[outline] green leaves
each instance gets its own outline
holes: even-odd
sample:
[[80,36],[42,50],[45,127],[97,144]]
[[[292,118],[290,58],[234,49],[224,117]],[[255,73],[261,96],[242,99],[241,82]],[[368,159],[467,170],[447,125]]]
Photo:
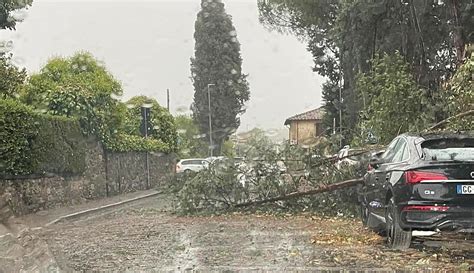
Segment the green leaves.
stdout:
[[151,104],[150,115],[150,121],[151,127],[148,132],[149,136],[166,144],[169,150],[176,151],[177,147],[177,138],[178,136],[174,119],[167,109],[161,107],[155,99],[144,96],[135,96],[126,102],[127,110],[125,116],[124,128],[126,133],[132,135],[141,136],[139,129],[142,121],[141,107],[145,104]]
[[186,115],[178,115],[175,119],[178,135],[178,155],[182,158],[198,158],[207,156],[209,151],[207,142],[205,142],[206,136],[199,133],[199,128],[191,117]]
[[12,175],[51,172],[62,174],[79,174],[83,172],[85,167],[85,152],[84,139],[81,133],[81,129],[77,120],[60,117],[42,115],[36,112],[31,108],[13,99],[0,99],[0,174],[8,174]]
[[[457,64],[456,51],[461,52],[465,42],[472,43],[472,37],[468,37],[470,30],[470,23],[466,20],[471,17],[473,6],[469,1],[381,1],[347,0],[333,1],[329,0],[311,1],[261,0],[259,4],[260,20],[267,28],[294,34],[307,43],[308,51],[312,54],[314,62],[313,71],[327,78],[327,82],[323,85],[323,95],[326,113],[324,120],[326,127],[332,126],[334,117],[339,124],[339,89],[337,85],[342,84],[342,122],[345,138],[351,138],[358,122],[358,112],[367,105],[364,99],[372,100],[357,91],[357,74],[368,73],[373,69],[370,62],[377,53],[391,55],[398,51],[410,68],[414,82],[426,89],[425,100],[420,104],[429,109],[429,115],[434,115],[438,121],[446,117],[440,100],[441,86],[444,80],[451,76]],[[409,84],[401,81],[395,84],[401,86]],[[389,75],[399,77],[403,71]],[[458,12],[446,12],[446,10],[453,10]],[[422,119],[429,120],[428,116]],[[418,98],[416,94],[412,98]]]
[[[90,54],[86,52],[80,52],[68,58],[57,57],[52,59],[41,69],[40,73],[30,77],[26,90],[22,93],[21,100],[26,103],[51,115],[73,117],[78,120],[84,134],[97,136],[108,149],[121,152],[130,151],[156,151],[171,152],[176,150],[176,142],[177,134],[172,116],[154,100],[143,96],[132,98],[128,103],[134,107],[127,109],[126,105],[119,101],[118,97],[122,95],[122,88],[120,83]],[[140,107],[145,102],[153,102],[151,118],[152,127],[149,134],[152,139],[144,140],[140,135],[139,130],[141,118]]]
[[119,152],[127,152],[134,151],[139,152],[152,151],[163,152],[167,153],[172,151],[167,144],[160,140],[150,138],[146,139],[140,136],[134,135],[118,134],[105,143],[107,149],[112,151]]
[[12,64],[12,55],[6,55],[0,54],[0,98],[16,98],[22,90],[27,74],[25,69],[20,69]]
[[17,22],[23,20],[23,16],[17,14],[13,14],[20,9],[27,8],[32,5],[33,0],[2,0],[2,3],[0,5],[0,29],[7,29],[14,30]]
[[72,117],[76,117],[80,120],[84,133],[98,136],[101,140],[105,141],[112,134],[115,129],[120,127],[122,122],[121,118],[115,115],[119,102],[112,97],[122,95],[122,89],[120,83],[114,79],[112,75],[94,59],[92,55],[88,53],[78,53],[69,58],[53,58],[42,68],[40,73],[32,76],[29,80],[29,83],[22,97],[23,101],[39,109],[44,109],[48,114]]
[[372,71],[358,75],[356,87],[361,99],[367,104],[362,110],[358,126],[363,136],[371,129],[377,135],[382,143],[387,143],[399,134],[412,130],[417,131],[422,129],[433,120],[433,115],[429,114],[427,95],[425,91],[421,89],[415,81],[407,64],[399,53],[391,55],[386,54],[377,56],[372,61]]
[[[448,83],[443,98],[445,101],[447,110],[450,116],[454,116],[463,112],[474,109],[474,55],[472,52],[470,57],[463,65],[462,64]],[[456,130],[474,130],[474,117],[469,116],[450,122],[447,129]]]

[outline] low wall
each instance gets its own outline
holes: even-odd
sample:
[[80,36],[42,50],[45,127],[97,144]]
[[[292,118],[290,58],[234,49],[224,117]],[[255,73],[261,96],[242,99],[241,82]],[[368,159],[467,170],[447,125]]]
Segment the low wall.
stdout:
[[[11,212],[17,215],[22,215],[50,208],[81,203],[87,200],[96,199],[114,195],[157,187],[163,182],[165,177],[174,172],[174,156],[160,153],[117,153],[105,152],[100,143],[90,139],[86,143],[85,170],[83,174],[75,176],[64,176],[49,174],[38,176],[20,176],[0,178],[0,220],[2,220],[2,210],[4,215],[7,205]],[[147,184],[146,165],[146,159],[147,155],[149,164],[149,181]]]
[[[160,153],[153,153],[136,152],[134,153],[107,153],[106,165],[107,183],[107,189],[109,194],[112,195],[157,187],[164,181],[165,177],[174,172],[174,156]],[[148,158],[148,176],[147,173],[147,156]]]

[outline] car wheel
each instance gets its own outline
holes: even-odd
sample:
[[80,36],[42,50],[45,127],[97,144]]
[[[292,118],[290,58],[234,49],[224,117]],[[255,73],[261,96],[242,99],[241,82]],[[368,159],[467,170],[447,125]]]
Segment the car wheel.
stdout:
[[394,198],[392,197],[390,200],[386,209],[385,217],[386,221],[386,225],[387,243],[390,248],[400,250],[405,250],[409,248],[411,243],[412,235],[411,231],[407,231],[403,230],[400,226],[400,216],[396,209]]
[[192,172],[192,170],[188,169],[184,170],[184,173],[187,174],[193,173]]

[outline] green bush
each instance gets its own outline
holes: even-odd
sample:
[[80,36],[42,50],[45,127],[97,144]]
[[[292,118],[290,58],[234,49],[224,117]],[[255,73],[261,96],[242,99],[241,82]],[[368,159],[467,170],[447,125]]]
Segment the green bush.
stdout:
[[85,149],[84,140],[78,121],[62,117],[50,116],[37,113],[31,108],[12,99],[0,99],[0,173],[10,175],[33,174],[39,174],[47,172],[62,174],[78,174],[83,172],[85,168]]
[[49,172],[69,175],[82,173],[85,168],[85,139],[81,132],[81,129],[78,121],[69,119],[64,117],[40,115],[37,122],[39,127],[38,134],[32,146],[32,150],[37,159],[37,163],[36,172]]
[[118,134],[112,138],[108,141],[104,143],[106,148],[111,151],[118,152],[126,152],[135,151],[139,152],[150,151],[156,151],[168,153],[171,148],[167,144],[162,141],[150,138],[146,139],[140,136],[123,134]]

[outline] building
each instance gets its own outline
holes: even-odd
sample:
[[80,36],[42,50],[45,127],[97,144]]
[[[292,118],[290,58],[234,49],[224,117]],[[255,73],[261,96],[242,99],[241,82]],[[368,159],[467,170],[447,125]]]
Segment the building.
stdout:
[[287,119],[284,124],[289,126],[289,138],[290,144],[297,145],[310,145],[315,143],[324,133],[325,129],[323,128],[322,121],[324,114],[324,109],[321,107],[316,109],[305,112],[291,117]]

